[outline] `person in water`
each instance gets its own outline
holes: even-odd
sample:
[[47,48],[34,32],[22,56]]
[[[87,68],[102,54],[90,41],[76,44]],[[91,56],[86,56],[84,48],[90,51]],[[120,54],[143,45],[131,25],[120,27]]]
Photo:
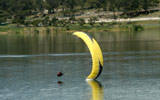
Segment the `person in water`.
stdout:
[[65,75],[61,72],[58,72],[57,75],[59,77]]

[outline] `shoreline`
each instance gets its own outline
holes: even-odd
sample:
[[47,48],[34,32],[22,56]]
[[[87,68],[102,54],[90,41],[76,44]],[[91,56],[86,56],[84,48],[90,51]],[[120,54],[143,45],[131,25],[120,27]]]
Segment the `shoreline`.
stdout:
[[[82,26],[78,24],[70,24],[67,28],[66,26],[62,27],[46,26],[48,27],[41,26],[43,27],[27,26],[22,26],[18,27],[15,25],[0,26],[0,34],[5,34],[14,32],[15,33],[29,33],[26,31],[30,31],[32,33],[39,33],[44,32],[42,33],[59,32],[72,32],[76,31],[93,32],[97,32],[114,31],[141,31],[145,29],[147,29],[160,28],[160,17],[150,17],[146,18],[142,17],[144,18],[136,18],[118,19],[100,19],[97,21],[95,21],[95,23],[92,27],[89,23],[85,24]],[[152,25],[155,24],[157,25]]]

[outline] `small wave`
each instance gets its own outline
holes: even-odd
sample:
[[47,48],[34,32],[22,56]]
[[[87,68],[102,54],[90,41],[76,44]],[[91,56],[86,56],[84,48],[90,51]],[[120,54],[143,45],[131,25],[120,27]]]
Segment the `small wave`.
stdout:
[[127,54],[131,55],[132,54],[147,54],[160,53],[160,51],[130,51],[126,52],[104,52],[103,55],[114,55]]
[[133,51],[129,52],[109,52],[103,53],[104,59],[105,60],[126,60],[141,59],[159,59],[160,57],[160,51]]
[[120,60],[134,60],[147,59],[160,59],[160,56],[127,56],[119,57],[115,56],[117,57],[104,57],[104,61],[113,60],[117,61]]
[[65,54],[61,53],[63,54],[47,54],[33,55],[0,55],[0,58],[19,58],[32,57],[38,57],[49,56],[53,57],[51,56],[55,57],[54,56],[56,57],[57,55],[57,57],[66,56],[83,56],[90,55],[90,53],[63,53]]
[[[51,56],[55,57],[53,56],[57,57],[70,56],[89,56],[90,55],[89,51],[88,53],[62,53],[48,54],[44,54],[30,55],[0,55],[0,58],[17,58],[32,57],[39,57],[48,56],[53,57]],[[156,54],[160,54],[160,51],[138,51],[134,52],[136,51],[133,51],[129,52],[105,52],[104,51],[103,56],[107,56],[110,55],[108,56],[116,55],[120,55],[124,54],[128,55],[132,56],[130,55],[143,54],[154,54],[152,53]]]
[[33,57],[37,57],[42,55],[0,55],[0,58],[22,58]]
[[83,56],[90,55],[90,53],[66,53],[62,54],[47,54],[47,56]]

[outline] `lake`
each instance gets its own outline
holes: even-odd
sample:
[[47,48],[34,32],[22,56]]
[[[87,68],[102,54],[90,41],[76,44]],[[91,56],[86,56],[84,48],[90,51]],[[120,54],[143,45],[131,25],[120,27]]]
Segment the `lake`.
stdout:
[[[159,100],[160,98],[160,33],[160,29],[149,29],[144,31],[134,32],[113,32],[91,33],[87,33],[96,39],[100,46],[102,50],[104,58],[104,67],[101,75],[96,81],[92,81],[86,82],[85,79],[89,74],[92,66],[90,53],[87,47],[82,40],[73,35],[69,33],[29,33],[23,34],[19,33],[7,34],[0,34],[0,96],[1,100]],[[59,77],[56,75],[59,71],[63,72],[65,76]]]

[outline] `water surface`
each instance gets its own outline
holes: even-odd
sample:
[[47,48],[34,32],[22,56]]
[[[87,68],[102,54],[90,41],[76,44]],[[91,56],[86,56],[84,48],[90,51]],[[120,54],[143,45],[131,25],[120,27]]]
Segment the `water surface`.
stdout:
[[[139,32],[119,32],[121,33],[114,32],[92,33],[88,33],[98,41],[103,52],[104,60],[104,67],[103,71],[101,75],[98,79],[99,80],[87,83],[85,79],[91,70],[91,58],[88,49],[82,40],[68,33],[55,33],[23,34],[6,34],[0,35],[0,96],[1,100],[156,100],[160,99],[160,55],[160,29],[156,29],[152,30],[146,30]],[[60,71],[64,72],[64,77],[57,77],[56,73]]]

